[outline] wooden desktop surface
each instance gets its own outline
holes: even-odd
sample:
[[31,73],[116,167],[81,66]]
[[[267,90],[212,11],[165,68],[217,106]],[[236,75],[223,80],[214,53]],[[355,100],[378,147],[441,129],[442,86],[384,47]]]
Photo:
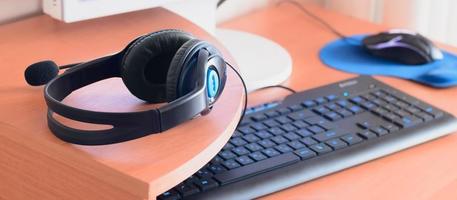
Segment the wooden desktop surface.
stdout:
[[[178,184],[199,169],[215,156],[231,136],[240,116],[244,100],[243,89],[240,81],[233,72],[228,69],[228,79],[224,92],[209,115],[192,120],[165,132],[118,144],[98,146],[85,146],[69,144],[57,139],[48,129],[46,119],[46,107],[43,96],[43,87],[31,87],[24,81],[24,69],[30,64],[41,60],[50,59],[61,65],[89,60],[122,50],[130,41],[141,35],[167,28],[176,28],[191,32],[200,39],[205,39],[216,45],[230,61],[230,56],[214,38],[190,22],[164,9],[157,8],[142,11],[69,24],[65,24],[44,15],[34,17],[18,22],[0,26],[0,154],[0,199],[109,199],[154,199],[159,194]],[[70,95],[64,102],[80,108],[111,112],[143,110],[155,105],[147,105],[130,94],[118,77],[88,86]],[[71,125],[93,128],[84,123]]]
[[[355,167],[260,198],[265,200],[284,199],[305,199],[314,200],[337,199],[431,199],[457,199],[457,135],[453,134]],[[223,24],[222,27],[246,31],[266,37],[275,41],[287,49],[293,58],[293,70],[292,75],[285,85],[299,91],[304,90],[349,78],[357,75],[338,71],[328,67],[321,63],[318,57],[319,50],[327,43],[337,38],[329,30],[290,4],[283,4],[279,6],[273,6],[238,18]],[[380,76],[374,76],[380,80],[430,103],[457,116],[457,87],[446,89],[436,89],[424,86],[410,81]],[[387,29],[387,27],[363,21],[310,5],[306,5],[310,10],[318,15],[345,34],[373,33]],[[277,89],[272,89],[249,95],[249,104],[253,105],[281,98],[287,93]],[[457,53],[457,49],[443,45],[439,46],[445,49]]]

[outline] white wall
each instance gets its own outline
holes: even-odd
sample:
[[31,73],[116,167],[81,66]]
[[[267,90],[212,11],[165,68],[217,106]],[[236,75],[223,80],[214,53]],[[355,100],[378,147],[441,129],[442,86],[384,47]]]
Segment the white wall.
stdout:
[[41,0],[0,0],[0,24],[9,22],[27,17],[35,15],[41,13]]

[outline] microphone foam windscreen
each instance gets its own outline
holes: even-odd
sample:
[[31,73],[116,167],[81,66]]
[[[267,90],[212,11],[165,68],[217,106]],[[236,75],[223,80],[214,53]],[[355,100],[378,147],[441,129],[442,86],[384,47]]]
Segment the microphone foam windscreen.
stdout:
[[58,67],[53,61],[40,61],[42,62],[35,63],[31,65],[26,69],[24,74],[26,82],[30,85],[35,86],[43,85],[47,83],[51,80],[58,75],[59,68]]

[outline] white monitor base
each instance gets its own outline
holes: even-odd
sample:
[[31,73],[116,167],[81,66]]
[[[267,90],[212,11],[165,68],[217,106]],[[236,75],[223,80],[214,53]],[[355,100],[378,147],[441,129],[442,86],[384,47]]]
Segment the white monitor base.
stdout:
[[236,61],[240,71],[247,85],[248,91],[252,91],[262,87],[281,84],[290,77],[292,70],[292,61],[288,52],[280,45],[272,41],[260,36],[245,32],[226,29],[216,29],[216,37],[228,50]]

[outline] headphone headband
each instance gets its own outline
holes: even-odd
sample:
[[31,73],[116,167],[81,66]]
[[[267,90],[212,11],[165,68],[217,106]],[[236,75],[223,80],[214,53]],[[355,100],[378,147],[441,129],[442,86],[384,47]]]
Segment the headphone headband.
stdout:
[[[157,109],[146,110],[148,111],[118,113],[112,112],[100,112],[81,109],[66,105],[60,102],[74,91],[85,86],[104,79],[115,77],[120,77],[120,67],[119,63],[122,56],[122,52],[118,54],[101,58],[76,66],[50,81],[46,86],[44,92],[45,99],[48,106],[48,125],[54,134],[61,139],[68,142],[87,145],[111,144],[126,141],[147,135],[164,131],[192,118],[201,113],[205,113],[210,107],[206,90],[206,79],[202,78],[198,79],[197,86],[193,91]],[[70,119],[82,122],[111,125],[114,126],[110,129],[102,130],[81,130],[66,126],[56,120],[53,115],[55,113]],[[209,58],[209,52],[202,48],[198,53],[197,67],[198,71],[198,76],[205,77],[209,67],[214,67],[215,63],[220,64],[222,59],[218,57]]]

